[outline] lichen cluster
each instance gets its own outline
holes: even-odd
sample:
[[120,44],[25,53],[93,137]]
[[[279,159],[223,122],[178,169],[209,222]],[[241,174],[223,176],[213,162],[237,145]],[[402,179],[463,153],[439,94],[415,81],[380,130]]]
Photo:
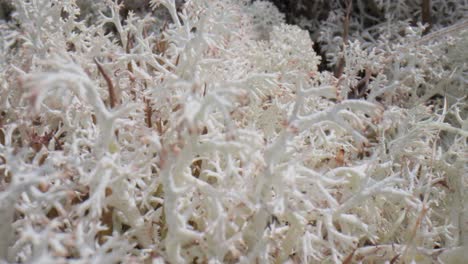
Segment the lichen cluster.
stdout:
[[[353,16],[351,1],[329,1],[327,19],[309,17],[309,21],[301,20],[312,32],[285,23],[285,17],[271,2],[240,0],[154,0],[150,1],[20,0],[8,3],[12,12],[0,22],[0,263],[457,263],[468,258],[468,107],[467,100],[468,70],[468,3],[464,1],[432,1],[436,10],[454,9],[452,17],[434,11],[429,24],[417,23],[414,17],[420,7],[415,1],[352,1],[360,7],[372,2],[375,9]],[[382,16],[373,20],[377,9]]]

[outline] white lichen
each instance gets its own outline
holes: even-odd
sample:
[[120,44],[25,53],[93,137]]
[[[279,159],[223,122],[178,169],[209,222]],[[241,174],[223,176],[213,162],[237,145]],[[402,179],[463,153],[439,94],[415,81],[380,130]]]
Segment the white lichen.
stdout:
[[[350,17],[350,36],[340,37],[344,12],[340,1],[329,1],[333,9],[325,21],[313,20],[306,24],[321,27],[320,40],[330,66],[344,62],[340,74],[319,67],[322,57],[315,53],[309,32],[285,23],[285,17],[270,2],[241,0],[207,0],[97,1],[13,0],[14,11],[10,20],[0,20],[0,248],[0,263],[374,263],[453,263],[466,257],[468,242],[468,158],[467,51],[468,35],[464,13],[468,7],[465,1],[433,1],[439,11],[429,34],[425,35],[425,25],[410,24],[417,1],[375,1],[376,6],[385,12],[384,21],[376,20],[374,27],[366,28],[364,18]],[[443,15],[454,6],[454,15]],[[356,1],[361,10],[365,1]]]

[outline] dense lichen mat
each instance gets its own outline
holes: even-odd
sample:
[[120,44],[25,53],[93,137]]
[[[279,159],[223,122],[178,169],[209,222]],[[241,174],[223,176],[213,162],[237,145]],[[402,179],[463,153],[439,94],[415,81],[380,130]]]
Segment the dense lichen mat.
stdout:
[[468,103],[468,1],[431,0],[284,1],[281,13],[272,2],[237,0],[156,0],[148,1],[34,0],[0,1],[0,241],[0,263],[461,263],[468,258]]

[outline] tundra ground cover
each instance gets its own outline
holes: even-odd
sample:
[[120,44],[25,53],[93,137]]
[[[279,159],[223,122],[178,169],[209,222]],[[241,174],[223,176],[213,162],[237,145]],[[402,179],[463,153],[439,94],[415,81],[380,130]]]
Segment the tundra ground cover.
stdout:
[[[419,1],[354,1],[330,1],[326,20],[313,17],[297,22],[312,32],[285,23],[285,17],[271,2],[238,0],[152,0],[149,7],[142,1],[77,1],[32,0],[11,2],[12,13],[0,22],[0,257],[2,263],[397,263],[454,263],[467,257],[468,230],[467,109],[468,56],[467,1],[432,1],[433,11],[422,25],[416,17],[422,15]],[[362,7],[373,2],[382,17]],[[320,45],[321,54],[317,54],[314,45]]]

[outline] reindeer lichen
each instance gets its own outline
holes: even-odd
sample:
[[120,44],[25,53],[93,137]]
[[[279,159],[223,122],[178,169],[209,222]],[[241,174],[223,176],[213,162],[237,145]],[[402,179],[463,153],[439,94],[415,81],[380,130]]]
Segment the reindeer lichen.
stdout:
[[[128,1],[20,0],[5,4],[11,6],[12,14],[0,16],[0,263],[452,263],[467,259],[468,235],[468,123],[467,118],[468,52],[467,1],[406,1],[370,0],[321,2],[308,18],[284,16],[271,2],[243,0],[170,0]],[[287,24],[285,20],[297,22],[311,31]]]

